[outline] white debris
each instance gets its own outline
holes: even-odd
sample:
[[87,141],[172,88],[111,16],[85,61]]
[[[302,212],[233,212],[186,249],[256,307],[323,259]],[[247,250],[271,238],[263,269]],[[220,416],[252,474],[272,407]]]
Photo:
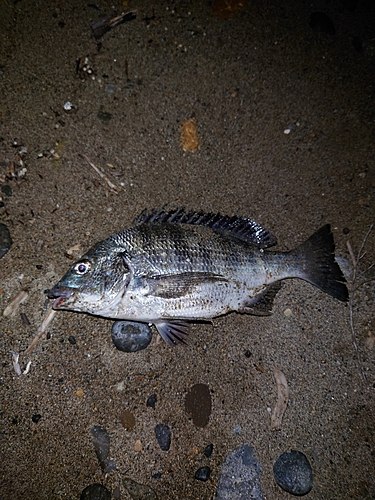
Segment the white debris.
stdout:
[[73,104],[69,101],[67,101],[63,106],[64,110],[67,111],[71,111],[73,108]]

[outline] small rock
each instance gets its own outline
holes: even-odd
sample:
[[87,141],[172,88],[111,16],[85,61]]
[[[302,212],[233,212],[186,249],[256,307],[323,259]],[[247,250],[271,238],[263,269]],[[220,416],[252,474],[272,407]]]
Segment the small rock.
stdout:
[[112,327],[112,340],[117,349],[124,352],[136,352],[145,349],[150,343],[152,339],[152,330],[148,325],[144,323],[125,321],[116,321]]
[[91,485],[90,485],[83,490],[80,497],[80,500],[111,500],[111,492],[104,486],[100,484],[95,483]]
[[264,498],[261,489],[260,481],[261,467],[252,448],[248,445],[242,445],[233,451],[226,459],[222,467],[222,471],[220,475],[216,492],[216,499],[221,500],[263,500]]
[[1,192],[5,194],[9,197],[13,196],[12,195],[12,189],[10,185],[9,185],[6,184],[1,186]]
[[317,32],[331,35],[335,35],[336,31],[334,25],[332,21],[325,13],[321,12],[315,12],[310,14],[310,20],[309,24],[312,29]]
[[163,424],[157,424],[155,428],[155,435],[157,440],[160,447],[163,451],[168,451],[170,447],[171,441],[171,433],[170,429],[167,425]]
[[198,427],[204,427],[208,424],[212,406],[211,397],[210,391],[208,386],[204,384],[196,384],[192,386],[189,393],[187,393],[185,400],[185,409],[189,416],[190,415],[192,419],[194,424]]
[[149,486],[138,483],[130,478],[124,478],[123,483],[124,486],[133,500],[156,500],[158,499],[157,495],[153,489]]
[[208,466],[203,466],[205,467],[200,467],[195,473],[194,478],[195,476],[195,479],[205,482],[208,480],[210,476],[211,470]]
[[212,444],[208,444],[204,450],[203,453],[207,458],[211,457],[213,450],[213,444],[211,443]]
[[72,335],[71,334],[68,338],[68,342],[72,345],[76,345],[76,340],[74,336]]
[[146,406],[155,409],[156,404],[157,400],[157,398],[156,394],[151,394],[147,400],[146,405]]
[[36,414],[32,416],[32,420],[34,423],[38,423],[42,417],[40,414]]
[[6,225],[1,223],[0,226],[0,259],[10,250],[12,243],[12,241],[9,229]]
[[142,443],[139,439],[135,441],[134,446],[134,450],[135,452],[139,452],[142,451]]
[[128,410],[124,410],[121,414],[120,418],[122,426],[126,429],[125,430],[131,431],[135,426],[136,422],[134,415],[129,411]]
[[108,433],[105,428],[99,426],[95,426],[91,429],[91,433],[93,437],[93,443],[96,454],[100,465],[102,469],[105,473],[109,473],[115,470],[116,466],[115,462],[109,459],[110,442],[110,438]]
[[283,489],[289,493],[294,495],[301,496],[306,494],[311,490],[313,485],[312,480],[312,468],[306,456],[302,452],[291,450],[280,455],[273,467],[273,471],[276,483]]

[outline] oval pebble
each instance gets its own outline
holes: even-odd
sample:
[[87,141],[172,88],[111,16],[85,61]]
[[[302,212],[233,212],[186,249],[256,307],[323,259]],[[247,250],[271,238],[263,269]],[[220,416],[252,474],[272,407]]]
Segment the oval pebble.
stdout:
[[171,441],[171,433],[170,429],[167,425],[163,424],[157,424],[155,427],[155,435],[161,450],[166,451],[168,451],[170,447]]
[[0,226],[0,259],[10,250],[12,243],[12,241],[9,229],[6,225],[1,223]]
[[115,321],[112,327],[112,340],[117,349],[124,352],[136,352],[145,349],[150,343],[152,339],[152,330],[148,325],[144,323],[125,321]]
[[202,467],[200,467],[195,473],[195,479],[205,482],[206,481],[209,479],[211,471],[210,467],[206,466]]
[[154,392],[154,394],[150,395],[148,399],[147,398],[146,406],[155,409],[156,404],[157,400],[157,396]]
[[86,487],[82,492],[80,498],[80,500],[110,500],[111,498],[111,492],[104,486],[100,484],[96,483],[95,483]]
[[311,490],[313,485],[312,480],[312,468],[306,456],[302,452],[291,450],[280,455],[276,461],[273,468],[274,477],[277,484],[283,489],[289,493],[294,495],[301,496],[306,494]]
[[207,458],[211,457],[213,450],[213,444],[211,443],[212,444],[208,444],[205,448],[203,452],[203,453]]
[[211,397],[210,391],[208,386],[204,384],[196,384],[190,388],[190,392],[187,393],[185,400],[185,409],[187,414],[191,416],[194,424],[198,427],[204,427],[208,424],[212,406]]

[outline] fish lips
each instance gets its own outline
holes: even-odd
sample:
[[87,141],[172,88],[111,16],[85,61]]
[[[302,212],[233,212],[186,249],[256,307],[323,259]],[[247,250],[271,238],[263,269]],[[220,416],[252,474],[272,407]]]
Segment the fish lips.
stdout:
[[68,298],[70,298],[73,293],[73,290],[62,288],[55,286],[54,288],[45,290],[44,292],[47,296],[47,297],[51,299],[55,299],[52,307],[55,309],[59,309]]

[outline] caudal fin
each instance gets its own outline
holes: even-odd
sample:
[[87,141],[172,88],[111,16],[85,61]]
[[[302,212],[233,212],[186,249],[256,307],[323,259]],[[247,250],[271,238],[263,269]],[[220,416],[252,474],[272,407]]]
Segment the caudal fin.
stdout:
[[329,223],[314,233],[311,237],[296,249],[291,252],[299,257],[303,262],[303,270],[300,277],[305,280],[316,286],[326,293],[341,301],[348,301],[348,291],[343,273],[335,259],[334,250],[335,252],[335,246],[332,232]]

